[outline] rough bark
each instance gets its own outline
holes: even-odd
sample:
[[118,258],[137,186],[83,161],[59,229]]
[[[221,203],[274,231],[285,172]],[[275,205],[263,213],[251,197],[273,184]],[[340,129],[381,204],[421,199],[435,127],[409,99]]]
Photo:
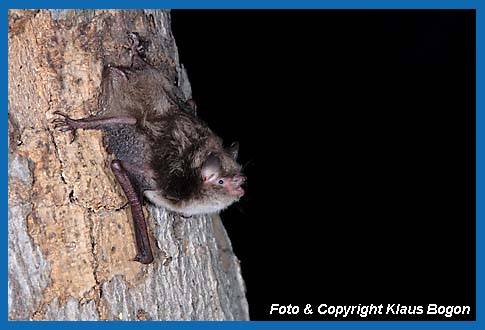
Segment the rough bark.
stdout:
[[130,210],[124,206],[126,199],[109,168],[110,157],[103,148],[101,131],[79,131],[75,142],[70,143],[70,135],[54,131],[51,122],[55,110],[62,110],[77,119],[96,113],[102,68],[104,64],[129,65],[130,58],[125,33],[135,31],[148,40],[147,55],[149,62],[162,68],[170,79],[178,80],[187,96],[191,93],[186,74],[179,63],[176,45],[171,33],[169,12],[157,10],[117,11],[95,10],[11,10],[9,14],[9,226],[9,240],[8,291],[9,319],[28,320],[248,320],[248,308],[238,260],[234,255],[226,232],[218,216],[185,219],[150,206],[146,209],[155,257],[154,264],[146,265],[131,261],[136,254]]

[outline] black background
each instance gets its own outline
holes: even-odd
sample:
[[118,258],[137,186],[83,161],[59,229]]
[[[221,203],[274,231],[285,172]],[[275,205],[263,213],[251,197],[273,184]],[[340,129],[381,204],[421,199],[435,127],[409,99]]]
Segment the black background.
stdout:
[[[270,304],[317,305],[385,304],[422,305],[472,305],[472,314],[458,319],[475,319],[475,11],[288,11],[191,11],[173,10],[172,25],[181,60],[187,69],[200,116],[228,145],[237,139],[240,143],[240,159],[248,179],[247,194],[240,203],[223,212],[222,217],[241,265],[246,284],[251,319],[326,319],[316,312],[311,316],[300,314],[295,317],[269,315]],[[419,315],[380,316],[374,319],[437,319],[425,314]]]

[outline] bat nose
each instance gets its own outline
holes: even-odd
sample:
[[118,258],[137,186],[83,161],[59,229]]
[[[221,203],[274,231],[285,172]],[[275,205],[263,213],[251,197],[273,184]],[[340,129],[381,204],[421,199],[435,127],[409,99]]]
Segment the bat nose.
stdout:
[[246,177],[243,175],[237,175],[233,177],[233,182],[238,185],[242,185],[246,180]]

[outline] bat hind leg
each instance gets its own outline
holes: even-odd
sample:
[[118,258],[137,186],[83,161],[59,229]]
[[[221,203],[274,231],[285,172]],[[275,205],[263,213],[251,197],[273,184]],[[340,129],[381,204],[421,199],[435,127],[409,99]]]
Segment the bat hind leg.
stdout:
[[124,167],[122,161],[116,159],[111,162],[111,168],[117,180],[121,186],[127,198],[130,205],[134,226],[135,237],[138,251],[134,260],[144,264],[148,264],[152,263],[154,259],[150,245],[148,234],[146,221],[143,212],[142,205],[142,201],[133,182],[131,181],[127,171]]
[[76,129],[100,129],[106,126],[123,124],[128,125],[132,125],[136,124],[137,120],[133,117],[129,116],[96,116],[79,119],[73,119],[68,115],[60,111],[56,111],[53,113],[61,117],[56,118],[51,122],[55,124],[54,128],[62,132],[72,131],[73,137],[71,142],[75,141],[76,135]]

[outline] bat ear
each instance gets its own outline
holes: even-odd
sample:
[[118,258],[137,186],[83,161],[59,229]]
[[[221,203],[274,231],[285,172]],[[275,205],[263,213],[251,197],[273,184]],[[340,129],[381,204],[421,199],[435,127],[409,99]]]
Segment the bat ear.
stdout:
[[212,154],[210,154],[207,158],[202,167],[201,174],[202,178],[204,182],[216,180],[219,175],[221,164],[220,158]]
[[230,146],[227,151],[229,151],[228,152],[234,160],[237,160],[239,149],[239,143],[237,142],[233,142]]

